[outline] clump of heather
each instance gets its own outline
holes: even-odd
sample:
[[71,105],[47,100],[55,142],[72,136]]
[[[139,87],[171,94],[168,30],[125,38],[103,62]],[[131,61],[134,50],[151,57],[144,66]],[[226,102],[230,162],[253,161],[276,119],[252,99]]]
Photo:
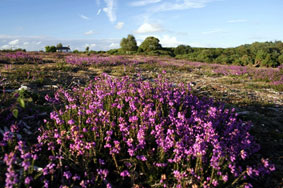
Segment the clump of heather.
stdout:
[[[45,121],[45,125],[39,131],[38,142],[28,150],[23,142],[18,142],[16,147],[18,155],[14,152],[5,155],[5,162],[7,166],[6,185],[14,181],[19,184],[34,185],[48,187],[70,186],[93,187],[130,187],[134,186],[181,187],[234,187],[241,186],[252,187],[250,180],[264,175],[274,170],[274,166],[266,159],[255,160],[254,153],[258,151],[259,147],[249,133],[250,123],[239,120],[233,110],[229,110],[209,99],[199,98],[191,94],[190,88],[182,84],[174,86],[161,76],[154,83],[138,81],[133,82],[127,77],[119,79],[105,75],[98,77],[84,88],[73,88],[71,92],[61,89],[56,92],[54,97],[45,96],[48,101],[53,103],[59,108],[50,113],[50,119]],[[16,158],[22,163],[16,162]]]
[[105,66],[115,66],[125,64],[130,64],[137,63],[137,61],[133,60],[129,60],[129,59],[122,56],[103,56],[95,55],[83,57],[79,56],[75,56],[73,55],[71,56],[67,56],[65,59],[66,63],[72,64],[75,65],[86,65]]
[[280,66],[277,68],[252,68],[247,66],[227,65],[223,65],[214,64],[210,65],[213,70],[214,73],[222,75],[237,75],[237,76],[241,75],[245,75],[250,77],[254,79],[255,80],[271,82],[271,84],[275,83],[280,84],[278,83],[282,84],[283,77],[281,68]]
[[25,52],[17,51],[18,52],[14,52],[4,53],[0,54],[0,60],[5,61],[3,62],[14,63],[23,63],[21,64],[28,63],[42,63],[42,59],[36,56]]

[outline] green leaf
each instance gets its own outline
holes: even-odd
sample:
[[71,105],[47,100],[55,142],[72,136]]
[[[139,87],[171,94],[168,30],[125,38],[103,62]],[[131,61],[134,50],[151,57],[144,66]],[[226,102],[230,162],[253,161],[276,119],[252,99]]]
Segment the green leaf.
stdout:
[[18,109],[13,109],[12,112],[13,116],[16,118],[18,118]]
[[23,98],[19,98],[19,103],[22,108],[25,108],[25,102]]

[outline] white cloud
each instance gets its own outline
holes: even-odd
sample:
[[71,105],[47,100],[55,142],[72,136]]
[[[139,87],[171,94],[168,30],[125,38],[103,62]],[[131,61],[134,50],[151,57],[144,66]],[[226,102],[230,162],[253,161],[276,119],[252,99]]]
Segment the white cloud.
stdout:
[[178,0],[174,3],[170,2],[165,2],[160,4],[160,5],[153,7],[152,8],[150,11],[156,12],[165,11],[179,10],[183,10],[195,8],[202,8],[206,6],[206,4],[212,1],[216,1],[214,0],[186,0],[180,1],[182,0]]
[[4,45],[0,47],[3,49],[10,49],[11,48],[10,45]]
[[19,40],[17,38],[16,40],[11,41],[10,40],[9,45],[15,45],[19,44]]
[[116,0],[104,0],[106,4],[106,6],[107,7],[103,8],[104,13],[105,12],[109,19],[112,23],[116,21],[116,15],[115,11],[116,7]]
[[136,31],[136,33],[142,34],[146,33],[150,33],[159,32],[163,30],[160,25],[153,24],[147,23],[145,23],[141,25]]
[[117,43],[112,43],[108,46],[112,49],[115,48],[119,48],[121,46]]
[[181,42],[177,41],[176,37],[175,36],[163,35],[160,39],[160,44],[161,42],[162,46],[167,47],[175,47],[181,44]]
[[237,19],[233,20],[229,20],[226,22],[231,23],[240,23],[247,22],[247,20],[245,19]]
[[101,9],[100,8],[97,12],[97,16],[101,13]]
[[90,30],[84,33],[86,35],[90,35],[94,34],[94,31],[92,30]]
[[[117,44],[118,45],[119,44],[121,39],[120,38],[114,39],[100,38],[102,39],[65,39],[59,40],[56,38],[40,36],[25,36],[1,35],[0,33],[0,49],[22,48],[27,50],[28,51],[35,51],[44,50],[44,46],[50,45],[48,46],[55,45],[61,43],[65,46],[70,46],[71,50],[77,49],[80,50],[84,51],[85,49],[85,44],[88,44],[89,48],[90,46],[92,50],[107,50],[111,49],[110,47],[111,43]],[[9,42],[14,40],[19,40],[19,43],[16,45],[10,45]],[[24,46],[24,42],[29,42],[29,44]]]
[[29,45],[29,42],[24,42],[23,45]]
[[124,22],[118,22],[115,27],[117,29],[122,29],[124,25]]
[[132,6],[144,6],[149,4],[158,3],[162,1],[160,0],[138,0],[140,1],[135,1],[129,4]]
[[82,19],[87,20],[91,19],[90,18],[82,14],[80,15],[79,15]]

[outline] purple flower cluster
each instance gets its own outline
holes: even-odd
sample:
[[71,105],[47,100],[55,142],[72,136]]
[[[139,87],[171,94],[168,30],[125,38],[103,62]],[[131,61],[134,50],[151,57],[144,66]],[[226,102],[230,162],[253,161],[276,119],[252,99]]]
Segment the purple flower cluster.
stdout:
[[280,71],[280,67],[278,68],[255,68],[244,66],[228,65],[224,65],[215,64],[211,65],[214,72],[214,73],[224,75],[234,75],[238,76],[245,75],[250,77],[254,79],[255,80],[272,82],[273,85],[277,85],[282,84],[283,76],[282,71]]
[[[175,86],[159,75],[158,79],[153,82],[131,80],[127,77],[116,79],[105,74],[90,82],[86,87],[69,90],[59,89],[53,97],[45,96],[48,101],[53,103],[59,108],[50,113],[50,119],[44,121],[45,125],[39,129],[39,135],[35,144],[29,147],[22,141],[16,142],[15,151],[5,155],[4,161],[7,167],[6,174],[6,186],[25,184],[29,185],[38,182],[42,187],[65,186],[96,187],[107,187],[129,185],[133,186],[141,184],[146,181],[151,185],[158,185],[166,187],[213,187],[246,185],[251,187],[249,180],[274,171],[275,167],[266,158],[256,162],[253,155],[260,149],[249,132],[251,124],[240,120],[234,110],[225,109],[223,105],[215,103],[212,99],[198,98],[191,93],[189,87],[182,84]],[[5,133],[3,144],[15,139],[13,132]],[[20,175],[24,171],[24,176]]]
[[113,66],[125,64],[125,65],[130,64],[132,64],[139,63],[135,60],[131,60],[122,56],[102,56],[98,55],[86,56],[77,56],[71,55],[73,56],[68,56],[65,58],[65,62],[70,64],[77,65],[104,65]]
[[[249,134],[250,124],[239,120],[233,110],[226,109],[221,105],[216,105],[212,99],[200,99],[190,93],[188,88],[181,84],[177,88],[159,76],[155,83],[143,82],[133,82],[127,77],[120,79],[114,79],[106,75],[97,78],[84,88],[75,88],[70,92],[60,89],[56,94],[57,98],[52,101],[65,103],[65,107],[50,114],[51,121],[47,122],[47,128],[42,129],[38,141],[47,147],[54,155],[52,171],[46,170],[45,178],[49,174],[55,174],[55,166],[70,169],[62,175],[70,182],[86,185],[97,185],[96,177],[100,177],[104,181],[113,182],[115,176],[135,178],[136,173],[148,174],[153,173],[160,178],[162,174],[170,172],[166,180],[162,179],[163,184],[171,185],[172,181],[184,186],[196,185],[210,187],[215,187],[219,185],[228,185],[236,179],[243,181],[243,173],[252,178],[274,171],[274,166],[265,161],[261,165],[251,164],[244,166],[254,153],[258,151],[259,147],[254,141],[253,137]],[[73,180],[72,173],[82,174],[87,173],[87,179]],[[76,164],[84,168],[85,172],[76,170]],[[162,180],[152,180],[152,185]]]
[[41,63],[42,61],[42,59],[35,55],[31,55],[31,54],[25,52],[17,51],[18,52],[2,53],[0,55],[0,60],[1,60],[13,63]]

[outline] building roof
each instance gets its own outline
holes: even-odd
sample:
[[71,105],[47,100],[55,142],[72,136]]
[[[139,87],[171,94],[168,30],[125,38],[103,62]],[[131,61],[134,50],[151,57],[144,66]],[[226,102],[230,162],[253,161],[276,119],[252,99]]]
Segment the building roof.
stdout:
[[70,47],[60,47],[58,48],[56,49],[58,50],[70,50]]

